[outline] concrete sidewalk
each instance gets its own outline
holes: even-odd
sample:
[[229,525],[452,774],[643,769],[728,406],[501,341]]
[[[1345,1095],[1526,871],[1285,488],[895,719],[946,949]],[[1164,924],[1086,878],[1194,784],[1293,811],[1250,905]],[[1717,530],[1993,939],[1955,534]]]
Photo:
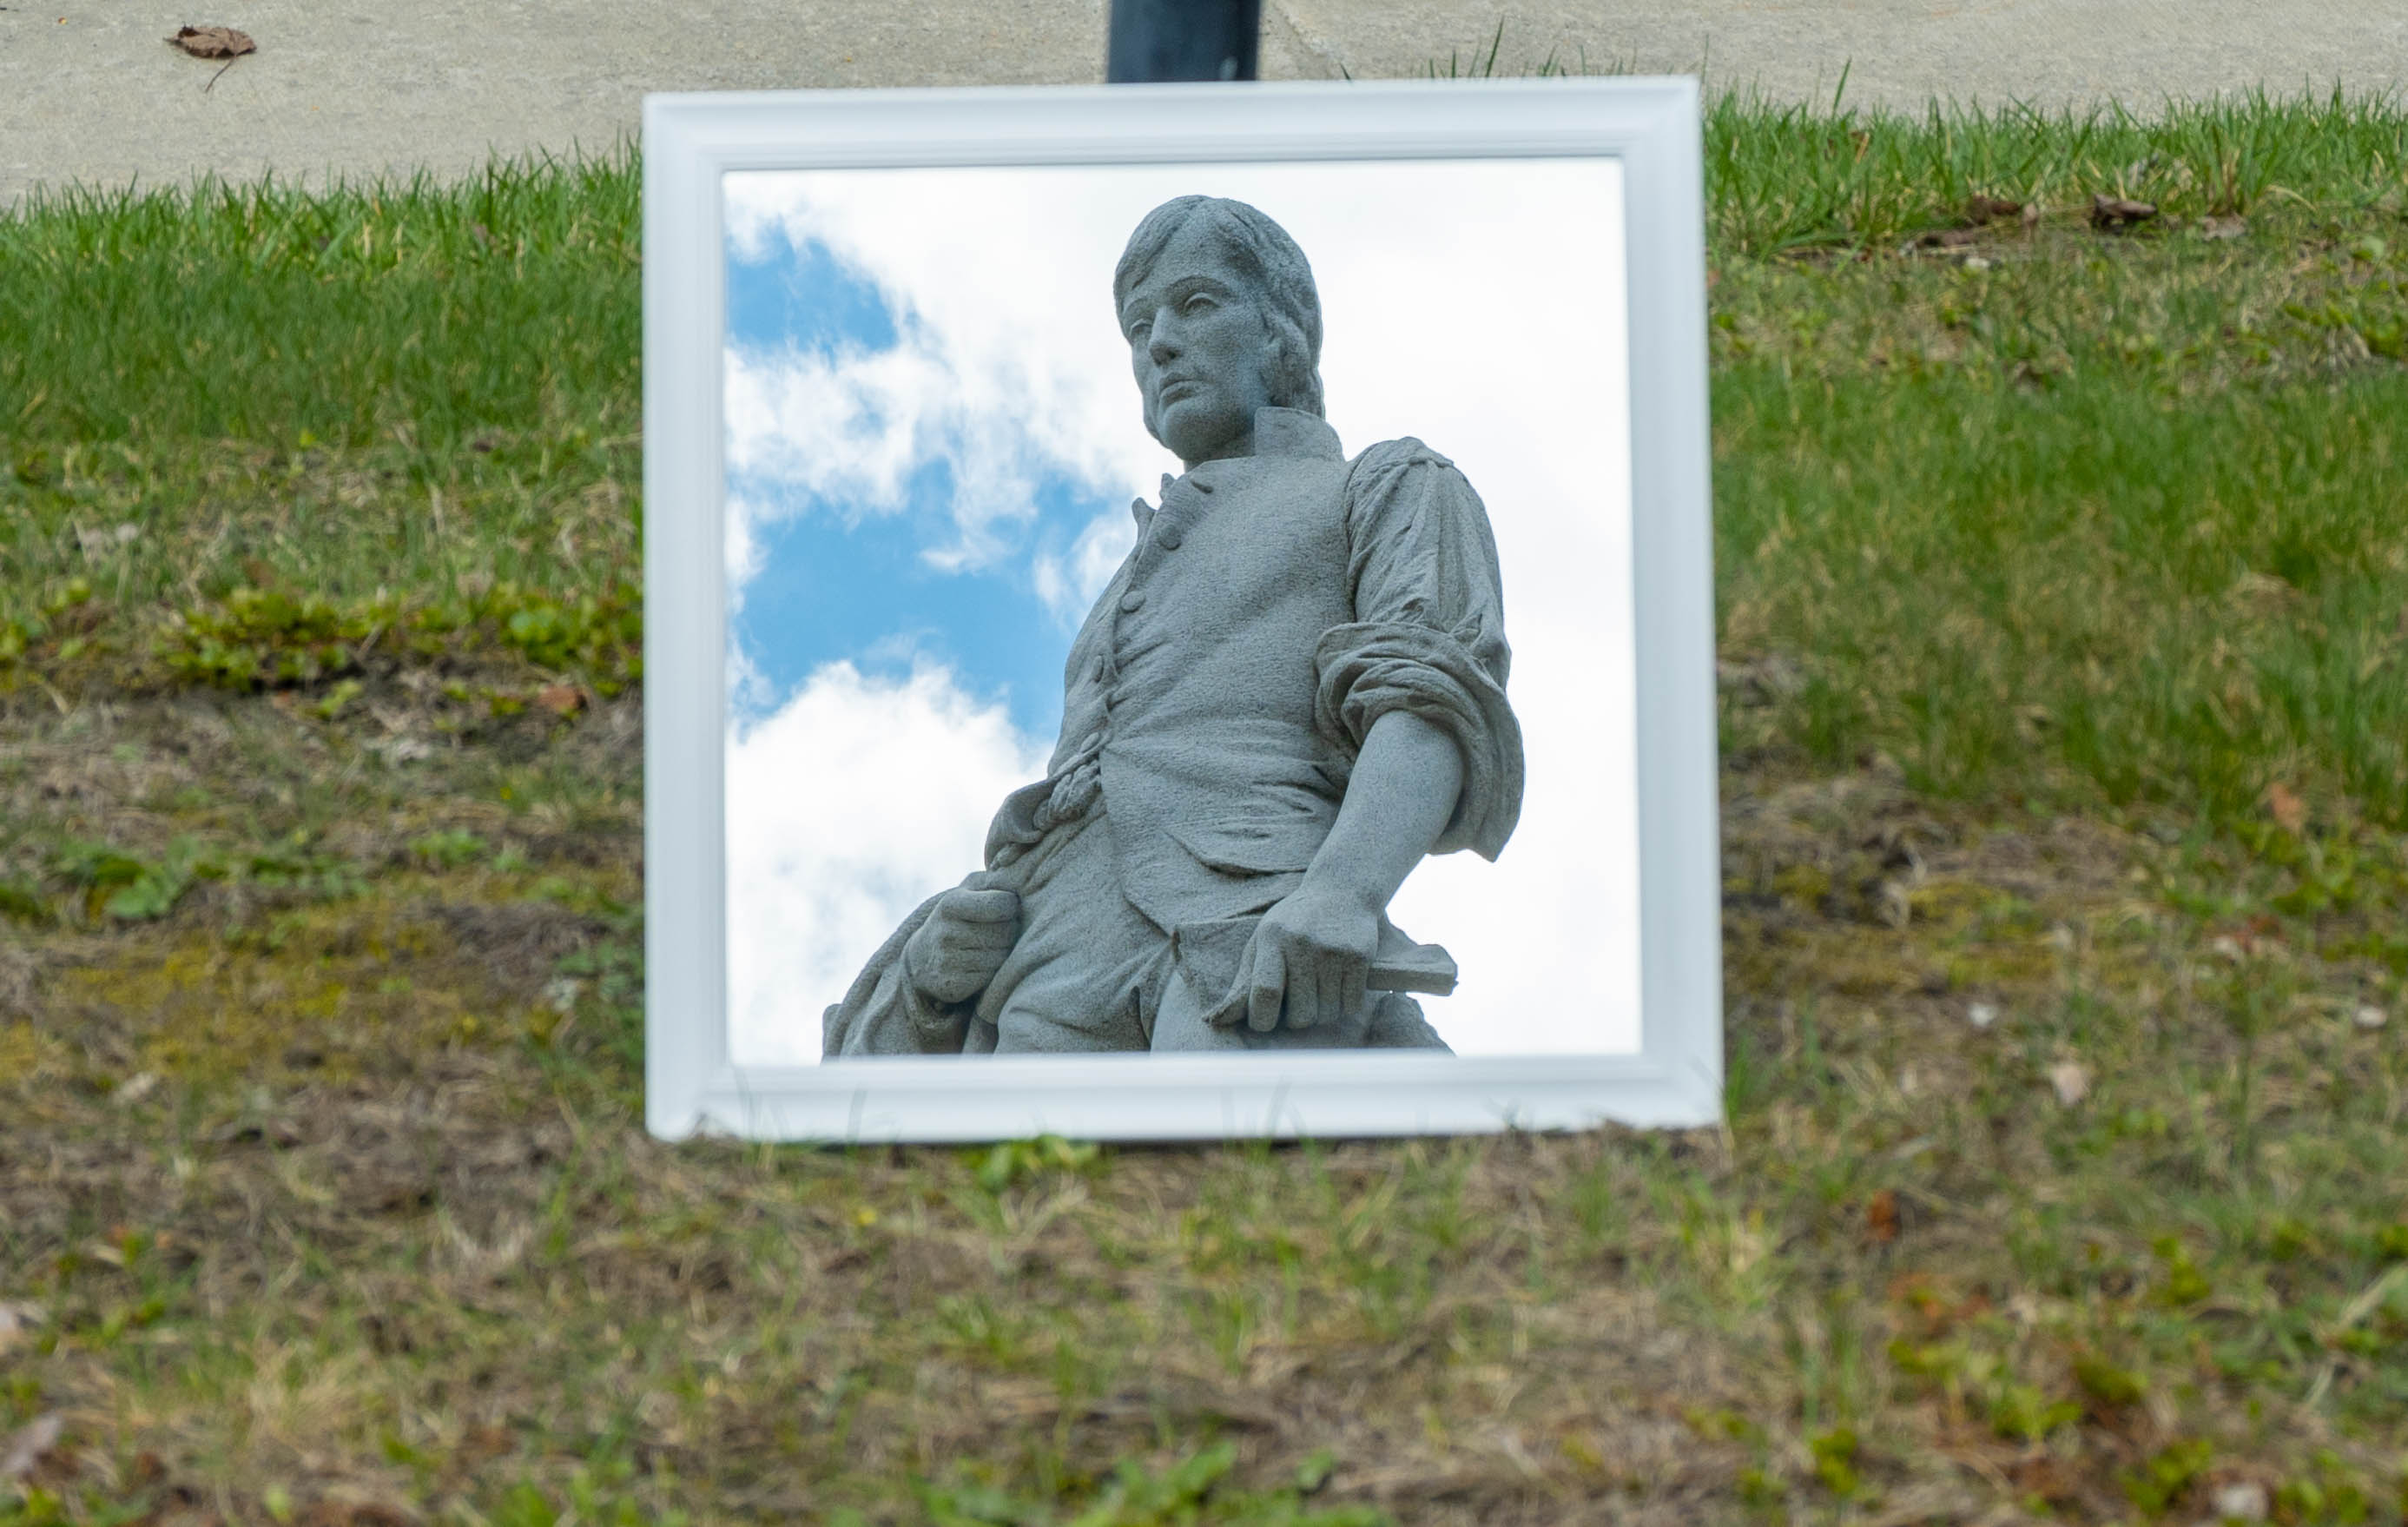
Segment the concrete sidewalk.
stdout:
[[[182,182],[204,169],[236,178],[427,169],[450,176],[480,165],[489,153],[605,147],[635,128],[646,91],[1089,81],[1101,78],[1104,0],[719,0],[680,7],[615,0],[0,0],[0,203],[38,185]],[[2115,100],[2144,111],[2163,100],[2245,89],[2397,91],[2408,84],[2408,0],[1615,0],[1501,5],[1491,0],[1265,0],[1265,78],[1397,77],[1484,54],[1501,22],[1500,72],[1526,72],[1551,56],[1562,65],[1706,74],[1710,86],[1753,86],[1776,98],[1828,102],[1844,68],[1850,102],[1915,108],[1932,97],[2060,106]],[[237,26],[260,47],[223,73],[165,44],[179,24]]]

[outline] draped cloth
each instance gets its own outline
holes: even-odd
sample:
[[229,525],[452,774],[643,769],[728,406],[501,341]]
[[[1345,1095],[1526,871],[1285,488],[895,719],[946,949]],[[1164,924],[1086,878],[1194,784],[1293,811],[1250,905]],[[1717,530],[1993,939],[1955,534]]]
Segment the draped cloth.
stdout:
[[1455,814],[1431,852],[1472,851],[1493,862],[1519,822],[1525,773],[1521,730],[1504,692],[1512,656],[1503,633],[1501,582],[1493,537],[1479,497],[1451,462],[1410,438],[1371,447],[1358,459],[1349,479],[1350,580],[1357,619],[1326,630],[1316,646],[1315,730],[1352,760],[1380,716],[1399,709],[1418,715],[1452,737],[1463,757],[1465,781]]

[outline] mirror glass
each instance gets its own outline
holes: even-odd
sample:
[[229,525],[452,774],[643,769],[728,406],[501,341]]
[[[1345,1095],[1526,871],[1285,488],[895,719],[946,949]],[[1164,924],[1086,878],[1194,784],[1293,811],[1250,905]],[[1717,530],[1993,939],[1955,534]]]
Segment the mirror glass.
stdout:
[[1133,498],[1155,504],[1182,463],[1148,435],[1112,295],[1114,267],[1132,231],[1152,208],[1192,193],[1240,199],[1275,219],[1306,252],[1321,296],[1326,415],[1347,454],[1412,435],[1455,463],[1484,502],[1498,548],[1527,780],[1518,827],[1495,863],[1467,852],[1425,859],[1389,908],[1398,926],[1454,955],[1461,981],[1452,996],[1419,998],[1429,1023],[1458,1055],[1632,1052],[1639,1046],[1638,894],[1627,304],[1620,166],[1607,159],[1454,160],[737,172],[725,176],[726,915],[731,1056],[741,1066],[818,1062],[824,1013],[914,906],[979,868],[991,817],[1009,791],[1042,777],[1063,720],[1066,658],[1082,620],[1137,540]]

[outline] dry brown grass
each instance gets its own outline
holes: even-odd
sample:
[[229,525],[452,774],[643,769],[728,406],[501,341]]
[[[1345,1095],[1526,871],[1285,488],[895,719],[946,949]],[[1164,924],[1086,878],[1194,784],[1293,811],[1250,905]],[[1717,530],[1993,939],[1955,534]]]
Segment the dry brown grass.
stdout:
[[[59,708],[38,694],[8,702],[10,808],[153,857],[181,838],[308,841],[354,872],[276,885],[203,882],[160,920],[65,919],[10,934],[22,1016],[0,1024],[0,1302],[40,1306],[0,1361],[0,1431],[61,1419],[13,1520],[310,1521],[770,1520],[1054,1520],[1131,1461],[1159,1480],[1217,1438],[1236,1452],[1201,1520],[1302,1521],[1354,1505],[1405,1522],[1958,1521],[2128,1517],[2156,1459],[2178,1520],[2223,1483],[2266,1481],[2300,1522],[2312,1497],[2395,1505],[2403,1291],[2395,1127],[2407,1072],[2395,1029],[2356,1028],[2357,966],[2319,957],[2297,923],[2253,935],[2168,910],[2210,859],[2089,820],[1999,818],[1916,797],[1881,766],[1828,779],[1771,771],[1731,776],[1725,813],[1733,1115],[1727,1131],[1012,1154],[658,1145],[641,1133],[636,1100],[634,713],[525,722],[505,768],[474,744],[394,766],[364,744],[436,713],[399,684],[331,721],[265,697]],[[2282,1022],[2248,1037],[2228,1012],[2246,990],[2276,1002]],[[473,862],[433,863],[433,830],[477,833]],[[1331,1466],[1309,1498],[1291,1482],[1323,1453]],[[2071,1063],[2087,1091],[2063,1102],[2053,1078]],[[2325,917],[2313,943],[2344,945],[2348,920]]]

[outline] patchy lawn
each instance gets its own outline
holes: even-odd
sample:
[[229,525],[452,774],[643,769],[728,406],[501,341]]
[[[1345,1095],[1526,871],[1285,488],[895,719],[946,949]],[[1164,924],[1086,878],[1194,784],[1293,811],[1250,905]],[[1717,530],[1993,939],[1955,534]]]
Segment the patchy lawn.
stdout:
[[[479,186],[35,206],[0,231],[0,1523],[827,1521],[1126,1524],[2182,1521],[2397,1522],[2408,1509],[2408,537],[2405,118],[2374,107],[2257,105],[2130,122],[1930,122],[1725,109],[1711,122],[1729,1105],[1725,1131],[1156,1150],[1029,1141],[982,1151],[658,1146],[640,1131],[640,782],[633,175],[628,166],[498,174]],[[2156,204],[2137,227],[2095,227],[2095,194]],[[57,302],[70,271],[105,301]]]

